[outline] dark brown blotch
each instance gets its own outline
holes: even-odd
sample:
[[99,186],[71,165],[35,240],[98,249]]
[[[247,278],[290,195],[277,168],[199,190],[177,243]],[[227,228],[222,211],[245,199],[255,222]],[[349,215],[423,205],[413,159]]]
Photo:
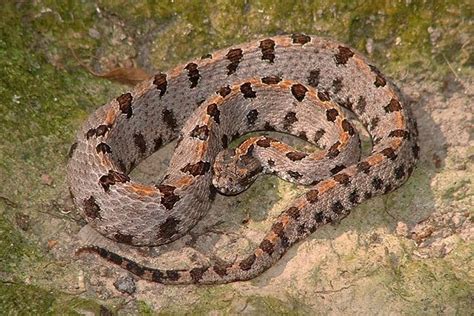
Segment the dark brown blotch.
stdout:
[[133,113],[131,104],[133,99],[131,93],[127,93],[123,94],[116,99],[119,104],[119,108],[123,114],[126,114],[126,117],[129,118],[131,117]]
[[333,174],[333,175],[344,169],[346,167],[343,165],[336,165],[335,167],[330,170],[331,174]]
[[330,97],[328,91],[318,91],[317,94],[319,99],[324,102],[325,101],[330,101]]
[[224,148],[228,148],[228,142],[229,144],[228,136],[224,134],[221,138],[222,147]]
[[240,87],[240,90],[244,97],[245,98],[255,98],[256,96],[256,92],[252,90],[252,87],[250,82],[245,82],[247,83],[243,83]]
[[392,130],[389,134],[388,136],[391,137],[397,137],[405,139],[409,139],[410,133],[406,130],[400,129],[396,129],[398,130]]
[[253,125],[256,121],[258,118],[258,114],[259,114],[257,109],[252,109],[254,110],[249,111],[246,116],[248,126],[249,125]]
[[110,153],[111,153],[111,147],[107,144],[103,142],[101,142],[96,147],[97,154],[98,153],[102,152],[103,154]]
[[145,273],[145,268],[133,261],[127,259],[123,259],[126,261],[125,268],[125,269],[134,274],[140,277],[141,276]]
[[180,197],[173,192],[175,191],[176,187],[162,184],[163,185],[158,185],[157,188],[162,194],[162,196],[160,202],[165,208],[169,210],[173,208],[176,202],[180,200]]
[[349,59],[350,58],[354,56],[354,52],[349,48],[344,46],[338,46],[338,53],[337,53],[334,55],[335,59],[337,65],[342,65],[346,64]]
[[323,223],[324,221],[324,217],[325,219],[323,212],[317,212],[316,214],[315,212],[314,218],[317,223]]
[[114,264],[121,265],[125,259],[126,262],[128,262],[128,260],[124,258],[119,255],[112,252],[106,250],[107,254],[106,259],[114,263]]
[[275,127],[272,126],[269,122],[265,122],[264,129],[264,130],[269,131],[274,131],[276,130]]
[[167,126],[171,129],[175,129],[177,127],[177,123],[172,110],[167,109],[163,109],[162,114],[162,116],[163,120]]
[[269,255],[271,255],[273,253],[274,249],[274,244],[270,241],[267,239],[265,239],[260,243],[259,248]]
[[151,280],[154,282],[161,283],[163,279],[163,273],[159,270],[154,270],[152,273]]
[[355,131],[352,125],[347,119],[344,119],[341,124],[344,131],[346,132],[351,136],[353,136],[355,133]]
[[184,167],[181,170],[182,172],[192,174],[190,175],[196,176],[203,175],[210,170],[210,163],[208,162],[200,161],[194,164],[189,163]]
[[378,87],[383,87],[386,85],[386,81],[382,74],[375,66],[371,65],[369,65],[369,66],[371,70],[375,75],[376,77],[374,83],[375,86]]
[[278,221],[272,225],[271,230],[276,235],[279,237],[280,237],[284,235],[284,226],[282,222]]
[[340,214],[344,212],[344,207],[340,201],[337,201],[332,204],[331,209],[334,213],[339,214]]
[[393,148],[389,147],[386,148],[381,151],[381,152],[383,155],[392,160],[395,160],[397,157]]
[[345,97],[347,98],[344,100],[339,100],[337,103],[341,106],[350,110],[354,109],[353,108],[353,104],[351,100],[350,101],[349,97]]
[[298,178],[299,180],[302,176],[302,174],[298,173],[300,172],[290,170],[286,172],[288,173],[288,175],[297,180]]
[[235,132],[231,137],[231,141],[232,141],[240,137],[240,133],[239,132]]
[[112,238],[118,242],[122,243],[131,244],[133,239],[133,236],[128,234],[116,233]]
[[171,281],[177,281],[180,277],[179,272],[175,270],[168,270],[164,273],[166,273],[166,278]]
[[298,121],[297,116],[296,118],[296,113],[292,111],[291,111],[287,113],[284,118],[283,123],[284,128],[287,130],[291,127],[291,125]]
[[326,116],[328,121],[333,122],[334,122],[339,114],[338,110],[333,108],[326,110]]
[[256,145],[258,145],[260,147],[266,148],[270,147],[271,143],[271,139],[270,139],[266,137],[262,138],[256,141]]
[[319,191],[316,189],[312,189],[314,190],[309,190],[305,195],[308,202],[312,204],[318,201],[318,199]]
[[367,104],[365,97],[361,96],[360,96],[358,100],[355,108],[359,114],[363,114],[365,112]]
[[325,133],[325,130],[321,129],[317,131],[316,130],[314,137],[314,139],[313,137],[315,143],[318,143],[319,141]]
[[308,139],[307,135],[305,131],[300,131],[298,134],[298,136],[299,138],[304,140],[307,141]]
[[261,78],[262,83],[270,85],[273,84],[278,84],[281,80],[281,78],[277,76],[269,76]]
[[143,134],[139,133],[135,133],[133,136],[135,146],[136,146],[141,154],[143,154],[146,152],[147,148],[146,142],[144,137]]
[[320,69],[313,69],[315,70],[311,70],[307,78],[307,81],[309,85],[313,87],[317,87],[319,85],[320,75]]
[[300,209],[296,207],[291,207],[286,210],[286,214],[287,214],[292,218],[296,220],[300,217],[301,213]]
[[293,41],[294,44],[298,44],[303,45],[311,41],[311,37],[307,35],[303,34],[293,34],[291,37]]
[[395,112],[396,111],[400,111],[402,108],[400,102],[396,99],[392,98],[389,104],[386,106],[384,108],[387,113]]
[[201,76],[198,69],[198,65],[195,63],[190,63],[186,65],[185,68],[188,72],[188,78],[191,83],[190,87],[191,89],[196,87],[201,77]]
[[202,126],[196,125],[194,129],[191,131],[190,136],[198,139],[204,141],[208,139],[209,135],[209,128],[205,125]]
[[96,129],[94,128],[89,129],[86,133],[86,139],[88,139],[93,136],[95,136],[96,132]]
[[353,204],[355,204],[359,203],[359,195],[356,189],[355,189],[350,193],[349,197],[349,201]]
[[370,129],[373,130],[377,127],[380,120],[379,117],[373,117],[370,122]]
[[130,181],[130,178],[126,175],[120,172],[112,170],[109,170],[109,171],[108,175],[110,179],[116,183],[124,183]]
[[163,140],[162,137],[158,137],[153,140],[154,144],[154,148],[153,146],[154,151],[156,151],[160,148],[161,148],[163,144]]
[[261,49],[262,55],[262,60],[267,60],[271,63],[275,62],[274,61],[275,55],[275,42],[271,39],[266,39],[262,41],[261,40],[259,47]]
[[303,101],[304,98],[306,93],[308,90],[304,85],[300,84],[295,84],[291,86],[291,91],[293,95],[299,102]]
[[190,272],[191,279],[192,279],[194,283],[198,283],[202,278],[204,273],[208,270],[209,267],[197,267],[190,270]]
[[412,151],[415,159],[419,159],[419,155],[420,147],[419,148],[418,144],[415,143],[412,148]]
[[229,86],[224,86],[220,88],[216,93],[223,97],[225,97],[232,92],[231,91],[231,90]]
[[337,174],[332,178],[336,181],[344,185],[348,185],[350,183],[350,179],[349,175],[348,175],[344,173],[340,173],[338,174]]
[[368,174],[371,167],[371,165],[366,161],[362,161],[357,164],[357,168],[358,170],[367,174]]
[[404,165],[400,165],[394,169],[395,179],[399,180],[405,177],[406,173],[405,174],[405,169]]
[[110,128],[108,125],[102,124],[103,125],[99,125],[96,129],[96,136],[98,137],[100,136],[104,136]]
[[110,185],[114,185],[115,183],[115,181],[109,177],[108,173],[107,175],[104,175],[99,178],[99,183],[103,188],[105,192],[108,192],[110,188]]
[[158,73],[160,74],[155,75],[154,79],[153,84],[156,85],[157,89],[160,90],[160,97],[162,97],[165,93],[167,89],[167,75],[162,73]]
[[223,277],[227,275],[227,266],[223,265],[215,265],[211,268],[213,268],[214,272],[220,276],[221,277]]
[[372,180],[372,185],[375,190],[380,190],[382,188],[383,184],[383,180],[380,178],[375,176]]
[[230,62],[227,67],[228,71],[227,75],[231,75],[231,74],[235,73],[236,70],[243,56],[243,52],[241,48],[237,48],[235,49],[231,49],[226,55],[227,58]]
[[301,160],[307,156],[307,154],[303,152],[299,152],[295,151],[294,152],[290,152],[286,154],[286,157],[293,161],[297,161]]
[[255,254],[251,254],[251,255],[247,257],[248,258],[242,260],[239,264],[239,266],[242,270],[246,271],[250,270],[256,259],[256,255]]
[[68,152],[68,157],[71,158],[72,158],[73,155],[75,150],[77,149],[78,144],[79,143],[75,142],[70,146],[70,148]]
[[334,158],[338,156],[340,152],[339,150],[340,142],[338,141],[332,145],[328,150],[327,156],[331,158]]
[[342,78],[338,77],[339,78],[335,78],[332,83],[333,89],[333,93],[335,94],[339,93],[342,89],[343,86],[342,82]]
[[218,108],[217,104],[213,103],[207,106],[207,114],[214,119],[214,121],[218,124],[220,124],[220,111]]
[[90,195],[89,199],[85,199],[83,203],[83,207],[85,216],[88,218],[92,219],[96,219],[97,218],[102,219],[100,213],[101,210],[94,197]]
[[170,216],[162,223],[159,226],[157,237],[159,239],[169,240],[171,237],[179,232],[178,228],[178,224],[182,221],[171,216]]

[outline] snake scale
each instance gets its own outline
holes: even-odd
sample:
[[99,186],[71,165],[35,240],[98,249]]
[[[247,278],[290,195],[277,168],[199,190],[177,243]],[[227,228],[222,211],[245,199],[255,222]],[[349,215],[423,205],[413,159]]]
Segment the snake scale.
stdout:
[[[279,215],[263,239],[248,257],[232,263],[219,263],[199,266],[189,269],[164,270],[144,266],[100,247],[89,245],[79,250],[95,253],[143,279],[166,284],[208,284],[225,283],[254,278],[277,262],[290,247],[325,224],[346,217],[354,206],[372,197],[392,191],[404,183],[412,172],[418,156],[416,123],[400,92],[380,71],[352,48],[332,40],[301,34],[294,34],[267,38],[214,52],[165,73],[160,73],[96,110],[82,127],[71,149],[67,178],[74,201],[84,218],[101,234],[116,241],[138,246],[164,244],[183,236],[206,214],[218,190],[225,194],[235,194],[244,190],[262,173],[272,173],[286,180],[307,185],[307,191],[292,201]],[[175,138],[179,140],[165,176],[155,186],[135,182],[127,175],[138,163]],[[229,142],[245,133],[264,130],[288,133],[321,147],[323,152],[307,154],[267,136],[251,137],[235,149],[228,148]],[[372,151],[367,157],[360,158],[360,141],[357,132],[345,116],[342,107],[351,111],[367,130],[372,138]]]

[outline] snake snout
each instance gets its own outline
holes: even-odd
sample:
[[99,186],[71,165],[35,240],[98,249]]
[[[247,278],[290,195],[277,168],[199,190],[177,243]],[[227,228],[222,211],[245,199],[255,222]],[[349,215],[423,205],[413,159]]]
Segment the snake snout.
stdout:
[[213,176],[212,183],[221,194],[228,195],[236,195],[248,189],[258,176],[263,170],[263,167],[258,159],[245,155],[240,156],[235,154],[235,149],[225,149],[217,154],[213,167]]

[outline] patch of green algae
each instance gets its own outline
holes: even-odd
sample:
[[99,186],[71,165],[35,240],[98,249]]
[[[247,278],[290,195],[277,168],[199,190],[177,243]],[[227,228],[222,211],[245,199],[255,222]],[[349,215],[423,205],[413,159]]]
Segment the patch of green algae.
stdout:
[[441,259],[436,258],[432,259],[418,260],[411,258],[405,258],[399,266],[393,269],[391,274],[387,274],[388,270],[384,268],[383,284],[392,292],[397,296],[408,302],[404,311],[407,315],[411,314],[415,314],[422,310],[429,314],[436,313],[446,314],[468,315],[472,307],[469,302],[472,298],[472,273],[468,268],[473,259],[472,250],[472,246],[461,242],[453,252],[446,257]]
[[[200,293],[198,300],[190,306],[189,311],[184,313],[187,315],[208,315],[209,313],[232,314],[238,314],[242,313],[254,315],[271,315],[306,314],[311,311],[305,304],[296,300],[292,299],[288,301],[283,301],[279,299],[267,296],[253,295],[245,297],[232,292],[229,287],[224,287],[209,289],[203,289]],[[183,314],[182,307],[176,307],[174,308],[161,310],[158,315],[170,315]],[[149,310],[145,305],[143,314],[147,314]]]
[[[451,64],[465,73],[472,72],[472,43],[464,46],[462,34],[469,34],[468,18],[473,16],[472,6],[467,1],[273,1],[165,1],[151,0],[133,4],[128,1],[102,1],[98,7],[93,1],[48,1],[30,2],[3,1],[0,26],[0,178],[3,182],[0,193],[0,313],[22,312],[33,314],[73,314],[82,309],[100,314],[99,304],[35,286],[35,278],[41,279],[41,266],[51,260],[39,245],[41,237],[29,232],[23,232],[14,224],[14,215],[19,212],[29,214],[33,222],[39,221],[44,202],[68,194],[63,180],[67,153],[75,131],[79,125],[94,108],[120,93],[124,88],[92,77],[79,68],[67,46],[79,47],[91,57],[102,42],[87,35],[90,29],[104,21],[97,15],[98,10],[116,17],[129,29],[139,34],[147,32],[151,20],[159,29],[153,39],[151,61],[157,68],[164,69],[213,50],[254,38],[281,33],[303,32],[332,37],[348,43],[365,53],[369,37],[373,42],[373,53],[369,57],[387,73],[398,78],[411,74],[428,72],[433,80],[451,71]],[[392,291],[408,297],[413,294],[409,288],[418,286],[425,298],[437,298],[438,304],[469,301],[468,285],[452,268],[459,263],[447,266],[440,258],[429,263],[409,262],[394,276]],[[290,305],[275,298],[250,296],[242,299],[258,314],[297,313],[303,304]],[[223,303],[221,298],[233,293],[227,286],[216,290],[197,290],[202,296],[194,310],[201,314],[220,309],[232,311],[231,300]],[[54,187],[46,187],[39,181],[43,173],[51,175],[56,182]],[[433,43],[428,27],[442,31],[442,36]],[[152,315],[152,309],[146,304],[139,303],[139,312]],[[267,187],[254,190],[255,196],[259,196]],[[456,253],[469,253],[467,249],[460,247]],[[184,312],[177,306],[169,311]],[[27,285],[23,282],[30,277],[32,284]],[[440,284],[429,280],[446,280]],[[421,286],[427,278],[427,286]]]
[[[99,313],[98,303],[62,293],[53,289],[44,289],[34,284],[36,280],[47,278],[43,269],[50,261],[40,244],[41,237],[33,234],[42,216],[38,211],[45,211],[43,203],[66,193],[63,182],[65,161],[74,131],[90,110],[106,100],[109,83],[94,83],[85,72],[75,72],[76,68],[67,69],[69,61],[61,59],[60,54],[66,54],[66,39],[74,32],[84,31],[85,20],[78,23],[68,12],[79,13],[78,9],[62,4],[53,10],[63,9],[61,17],[48,10],[46,6],[3,2],[0,23],[0,176],[2,183],[0,190],[0,314],[77,314],[75,307]],[[15,224],[15,214],[28,214],[31,224],[28,232],[23,231]],[[40,184],[41,174],[49,174],[58,184],[50,187]]]

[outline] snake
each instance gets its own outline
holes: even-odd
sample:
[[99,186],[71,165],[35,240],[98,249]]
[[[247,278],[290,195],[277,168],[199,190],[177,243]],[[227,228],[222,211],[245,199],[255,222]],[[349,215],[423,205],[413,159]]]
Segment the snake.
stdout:
[[[275,219],[263,238],[248,255],[235,261],[203,264],[189,268],[163,269],[149,267],[95,245],[85,245],[77,251],[93,253],[145,280],[166,284],[216,284],[249,280],[269,269],[296,243],[302,240],[324,225],[345,218],[355,206],[373,197],[391,192],[401,186],[412,173],[419,155],[417,126],[409,104],[395,84],[356,50],[335,40],[298,33],[269,37],[219,50],[178,66],[167,72],[160,72],[95,110],[81,127],[70,150],[67,168],[67,182],[78,210],[90,226],[109,239],[134,246],[155,246],[169,243],[183,236],[206,215],[217,194],[232,195],[244,191],[262,174],[273,174],[287,181],[304,185],[306,190],[288,204]],[[175,139],[176,147],[164,176],[151,185],[135,181],[128,175],[139,163]],[[233,149],[230,142],[253,131],[269,131],[289,134],[320,147],[321,151],[303,152],[274,138],[264,135],[250,137]],[[359,133],[352,123],[353,119],[359,121],[370,137],[372,146],[369,154],[362,157]]]

